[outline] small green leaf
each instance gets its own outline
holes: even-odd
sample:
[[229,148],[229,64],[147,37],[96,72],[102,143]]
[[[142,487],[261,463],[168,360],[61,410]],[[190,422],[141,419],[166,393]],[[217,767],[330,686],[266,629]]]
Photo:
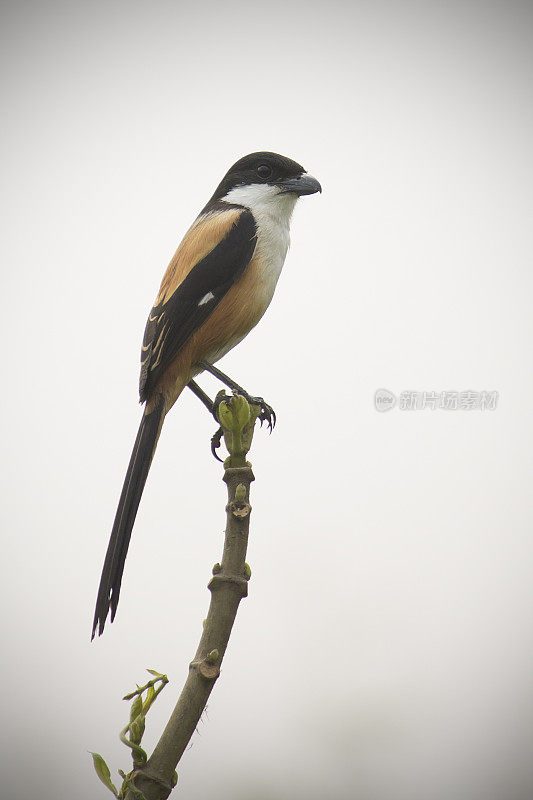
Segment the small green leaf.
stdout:
[[233,415],[230,407],[228,403],[223,401],[220,404],[218,408],[218,416],[220,424],[224,427],[231,430],[233,422]]
[[149,686],[147,691],[147,695],[145,700],[142,706],[142,710],[145,715],[149,710],[155,698],[155,690],[153,686]]
[[93,762],[95,770],[99,778],[106,787],[113,793],[115,797],[119,797],[117,789],[111,781],[110,771],[104,759],[100,754],[92,752]]
[[138,694],[135,698],[132,704],[130,712],[130,721],[133,721],[141,713],[143,706],[142,700],[142,696]]
[[245,501],[246,495],[246,488],[243,483],[239,483],[236,488],[235,493],[235,501],[239,503],[241,503]]
[[240,395],[236,395],[232,398],[234,422],[236,428],[240,430],[247,424],[250,419],[250,407],[246,399]]
[[147,669],[148,672],[156,677],[161,678],[166,677],[161,673],[160,673],[153,669]]
[[140,744],[145,728],[145,719],[144,715],[140,714],[130,723],[130,741],[138,745]]

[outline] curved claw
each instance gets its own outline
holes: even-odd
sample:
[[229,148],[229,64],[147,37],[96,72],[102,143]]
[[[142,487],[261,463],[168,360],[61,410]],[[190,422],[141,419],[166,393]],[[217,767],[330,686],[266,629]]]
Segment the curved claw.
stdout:
[[211,452],[215,459],[222,463],[223,461],[218,455],[216,451],[220,446],[222,441],[223,433],[222,427],[220,427],[211,438]]
[[269,419],[269,424],[270,432],[271,434],[275,427],[277,419],[276,415],[274,410],[269,406],[269,411],[271,415],[271,422]]
[[250,397],[248,401],[261,407],[261,411],[258,417],[262,428],[263,422],[267,422],[270,434],[272,432],[276,424],[276,415],[272,407],[267,403],[266,403],[262,397]]

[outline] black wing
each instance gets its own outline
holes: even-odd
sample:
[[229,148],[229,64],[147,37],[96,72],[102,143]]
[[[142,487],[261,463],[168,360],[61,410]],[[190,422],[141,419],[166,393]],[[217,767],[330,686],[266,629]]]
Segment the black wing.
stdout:
[[255,219],[250,211],[244,209],[224,238],[202,260],[197,263],[167,300],[153,307],[146,326],[141,357],[140,398],[142,403],[149,397],[154,386],[189,338],[206,320],[231,287],[241,276],[251,260],[257,240]]

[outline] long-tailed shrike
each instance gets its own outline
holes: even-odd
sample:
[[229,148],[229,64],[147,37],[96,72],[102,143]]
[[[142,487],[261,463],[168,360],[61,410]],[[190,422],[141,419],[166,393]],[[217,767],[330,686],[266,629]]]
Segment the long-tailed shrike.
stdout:
[[[185,235],[167,269],[146,326],[141,355],[140,398],[145,407],[124,483],[113,526],[102,572],[91,636],[102,633],[110,609],[112,622],[116,613],[125,560],[138,507],[165,416],[187,385],[212,412],[214,405],[193,379],[204,370],[211,372],[231,388],[246,394],[239,386],[213,365],[246,336],[262,317],[270,303],[288,250],[290,219],[298,196],[321,192],[320,184],[295,161],[272,152],[256,152],[242,158],[231,167],[204,208]],[[261,400],[263,418],[272,426],[275,417],[271,408]]]

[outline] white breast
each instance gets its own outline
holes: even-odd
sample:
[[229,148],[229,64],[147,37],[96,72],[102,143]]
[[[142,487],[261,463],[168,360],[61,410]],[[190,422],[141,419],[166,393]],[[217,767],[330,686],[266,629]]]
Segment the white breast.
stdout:
[[[297,198],[295,194],[281,194],[277,187],[259,184],[234,188],[222,200],[247,207],[253,214],[257,224],[257,243],[253,257],[254,267],[253,296],[246,298],[253,311],[254,326],[265,312],[271,301],[283,266],[290,242],[289,226],[291,217]],[[248,332],[241,331],[208,355],[207,360],[213,363],[221,358],[243,339]]]
[[277,187],[263,184],[254,184],[233,189],[224,197],[224,201],[245,206],[252,212],[257,223],[257,245],[254,255],[257,260],[260,277],[257,286],[257,301],[262,307],[263,314],[271,301],[283,266],[290,242],[290,220],[298,195],[291,193],[281,193]]

